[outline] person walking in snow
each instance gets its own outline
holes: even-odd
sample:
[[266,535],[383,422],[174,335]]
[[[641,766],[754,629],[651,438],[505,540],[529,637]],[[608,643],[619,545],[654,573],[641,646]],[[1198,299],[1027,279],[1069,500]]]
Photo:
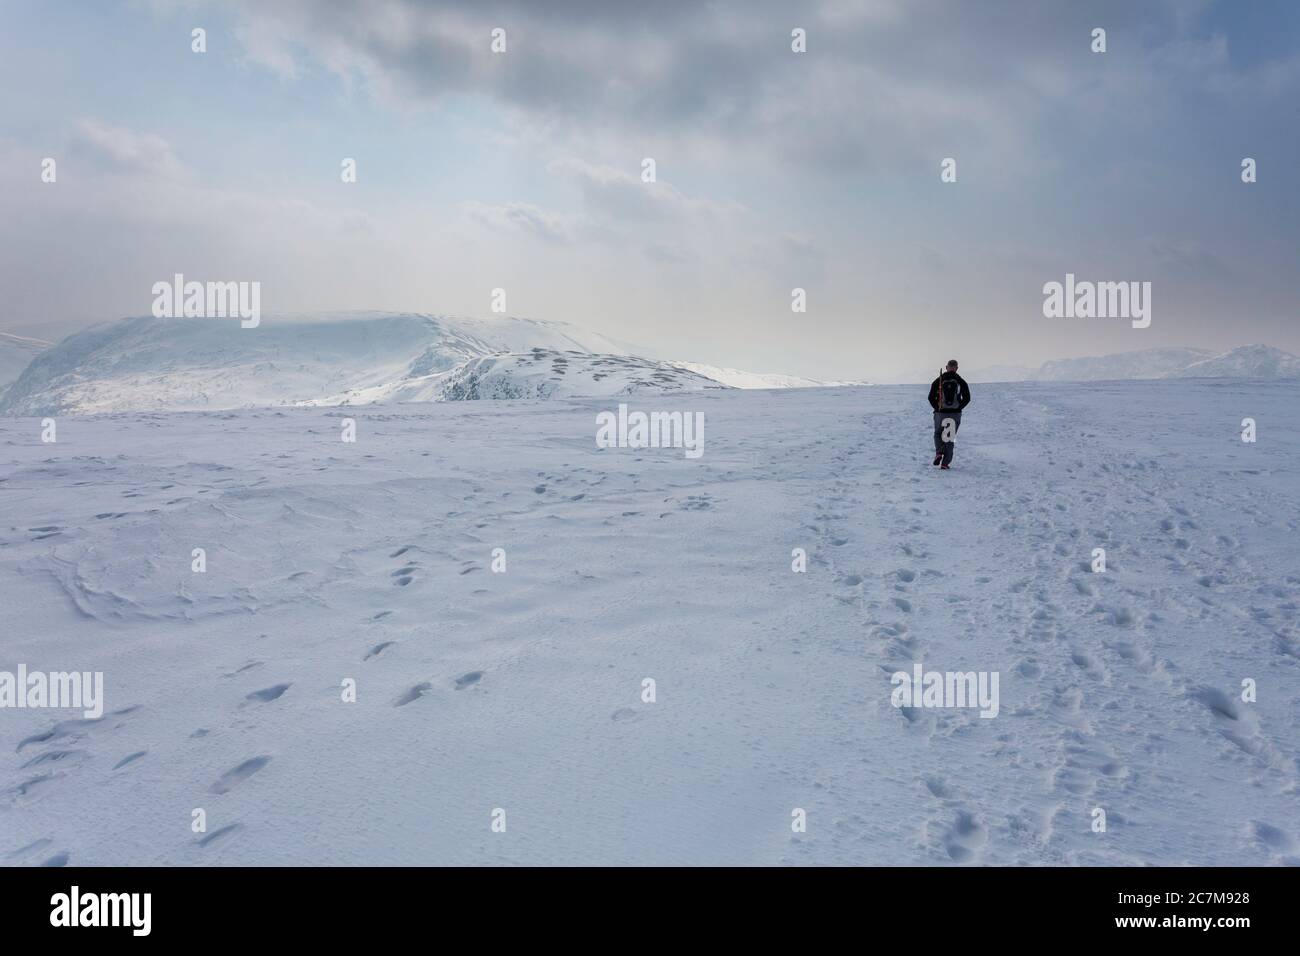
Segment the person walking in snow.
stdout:
[[956,432],[960,425],[963,410],[971,402],[971,393],[968,384],[957,372],[958,362],[953,358],[930,386],[928,400],[934,412],[934,436],[935,456],[932,464],[947,470],[953,459]]

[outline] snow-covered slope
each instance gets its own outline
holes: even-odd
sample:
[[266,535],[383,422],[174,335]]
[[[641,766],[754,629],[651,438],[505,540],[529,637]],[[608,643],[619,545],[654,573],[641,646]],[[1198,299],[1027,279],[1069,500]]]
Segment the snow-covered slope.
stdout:
[[51,346],[51,342],[0,332],[0,394],[11,383],[17,379],[23,371],[38,354]]
[[188,410],[278,404],[358,386],[372,385],[401,374],[416,360],[445,368],[488,349],[485,342],[439,329],[435,320],[413,316],[387,316],[364,321],[282,323],[265,316],[257,329],[242,329],[236,320],[130,318],[98,326],[72,336],[38,356],[0,400],[0,413],[23,415],[86,413],[128,410]]
[[1065,359],[1046,362],[1037,370],[1012,366],[990,366],[973,370],[965,376],[972,382],[1137,380],[1192,377],[1203,378],[1217,377],[1255,379],[1300,378],[1300,357],[1270,346],[1257,344],[1239,347],[1221,354],[1206,349],[1188,348],[1151,349],[1093,357]]
[[827,383],[795,376],[770,373],[756,373],[735,369],[690,362],[672,362],[673,365],[734,388],[749,389],[800,388],[840,385],[845,383]]
[[1169,377],[1192,377],[1199,378],[1222,377],[1256,379],[1295,378],[1300,376],[1300,357],[1272,347],[1257,344],[1238,348],[1214,357],[1195,362],[1174,373]]
[[[637,407],[700,411],[708,420],[702,458],[671,449],[597,448],[594,417],[617,399],[442,403],[349,410],[298,408],[61,418],[57,444],[41,444],[30,419],[0,419],[0,588],[4,609],[4,669],[102,671],[104,718],[83,720],[81,710],[0,710],[0,859],[7,865],[619,864],[1268,865],[1300,863],[1300,548],[1300,434],[1288,426],[1291,384],[1200,380],[983,387],[962,424],[952,472],[930,467],[931,421],[913,386],[759,392],[724,389],[637,400]],[[991,720],[969,707],[894,707],[892,674],[926,671],[998,673],[1000,708]],[[1258,443],[1238,438],[1245,415],[1260,419]],[[339,440],[343,415],[356,419],[356,443]],[[205,810],[207,832],[191,833],[191,808]],[[807,573],[792,571],[793,548],[807,552]],[[793,809],[806,811],[807,832],[791,832]],[[506,833],[491,832],[493,808],[505,810]],[[1242,701],[1244,678],[1258,682],[1258,700]],[[1091,570],[1096,547],[1106,549],[1106,571]],[[191,570],[198,547],[206,549],[206,572]]]
[[1031,377],[1036,380],[1051,381],[1137,380],[1162,378],[1178,371],[1197,361],[1212,357],[1214,353],[1208,350],[1191,348],[1163,348],[1142,350],[1096,357],[1083,357],[1048,361]]
[[721,383],[673,365],[636,357],[534,348],[524,352],[499,353],[471,359],[448,370],[424,375],[407,376],[376,386],[354,390],[297,403],[306,406],[357,405],[392,402],[416,402],[569,397],[578,396],[594,397],[725,388]]
[[342,313],[325,316],[264,316],[259,327],[247,329],[229,320],[133,318],[103,325],[72,336],[37,357],[0,400],[0,413],[18,415],[92,413],[130,410],[206,410],[289,404],[324,404],[612,394],[720,387],[716,382],[666,363],[631,358],[622,344],[568,324],[521,319],[464,319],[412,314]]

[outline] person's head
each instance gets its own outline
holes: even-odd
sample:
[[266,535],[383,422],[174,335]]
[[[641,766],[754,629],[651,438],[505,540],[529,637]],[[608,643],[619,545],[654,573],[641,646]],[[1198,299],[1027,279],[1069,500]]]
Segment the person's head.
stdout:
[[958,368],[958,363],[956,359],[951,359],[947,362],[946,369],[949,371],[955,372]]

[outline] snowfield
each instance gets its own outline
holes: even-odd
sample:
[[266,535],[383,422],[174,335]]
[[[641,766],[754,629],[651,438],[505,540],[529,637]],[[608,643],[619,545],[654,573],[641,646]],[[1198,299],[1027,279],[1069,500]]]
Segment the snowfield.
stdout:
[[[595,447],[596,413],[616,407],[612,398],[59,417],[56,444],[42,444],[39,418],[0,418],[0,583],[4,613],[2,670],[103,671],[106,714],[93,721],[72,710],[0,709],[0,859],[7,864],[1300,864],[1300,547],[1300,437],[1288,422],[1294,383],[1186,380],[1097,384],[976,386],[950,473],[931,468],[931,421],[922,386],[758,391],[715,390],[625,398],[635,409],[704,412],[705,452]],[[893,707],[891,673],[924,669],[999,674],[1000,707],[992,720],[969,708]],[[1244,417],[1258,420],[1258,442],[1240,441]],[[356,443],[340,441],[345,417],[356,419]],[[193,548],[206,549],[206,572],[191,571]],[[1107,571],[1092,573],[1093,549],[1105,548]],[[802,548],[808,572],[792,572],[792,550]],[[505,573],[492,571],[494,548],[505,549]],[[1242,701],[1243,680],[1255,682],[1257,701]]]

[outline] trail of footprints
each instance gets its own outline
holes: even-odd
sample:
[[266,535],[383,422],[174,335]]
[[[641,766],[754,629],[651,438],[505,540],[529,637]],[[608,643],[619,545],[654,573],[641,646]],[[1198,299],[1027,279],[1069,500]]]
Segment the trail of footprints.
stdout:
[[[1254,714],[1219,688],[1191,685],[1143,641],[1144,619],[1136,610],[1147,598],[1093,573],[1088,560],[1068,561],[1095,545],[1108,547],[1111,571],[1122,569],[1108,532],[1073,520],[1075,507],[1094,513],[1115,497],[1086,489],[1045,506],[1026,498],[995,498],[981,506],[1006,508],[997,526],[1008,536],[1023,536],[1034,545],[1034,574],[1011,582],[1008,595],[991,600],[1009,623],[1009,640],[1024,651],[1013,673],[1026,684],[1039,688],[1039,698],[1026,703],[1058,726],[1054,764],[1044,769],[1046,787],[1056,796],[1045,806],[1026,806],[1009,815],[996,832],[1028,850],[1027,861],[1062,860],[1053,835],[1080,827],[1087,807],[1099,799],[1111,804],[1109,823],[1123,825],[1122,800],[1132,755],[1116,755],[1102,742],[1095,716],[1088,709],[1089,687],[1105,688],[1118,679],[1110,663],[1198,705],[1227,745],[1280,776],[1294,793],[1300,769],[1261,734]],[[883,679],[926,658],[927,645],[907,622],[918,606],[915,587],[943,579],[941,571],[926,567],[926,499],[903,490],[921,478],[864,488],[861,481],[848,479],[856,451],[834,454],[826,491],[809,526],[823,544],[808,556],[813,565],[830,570],[839,603],[859,609]],[[42,748],[20,765],[26,775],[4,793],[11,804],[31,800],[96,759],[90,745],[127,726],[138,705],[109,712],[103,720],[66,720],[18,742],[17,751]],[[1214,589],[1232,584],[1227,571],[1250,571],[1234,539],[1216,534],[1212,550],[1199,544],[1196,515],[1176,503],[1152,532],[1165,540],[1159,559],[1206,590],[1200,602],[1225,614],[1237,609],[1218,603]],[[924,796],[935,808],[925,826],[926,843],[957,864],[979,863],[995,834],[957,786],[937,775],[923,779]],[[1295,625],[1300,579],[1290,575],[1280,584],[1259,587],[1260,604],[1250,607],[1251,621],[1271,632],[1275,653],[1300,660],[1300,628]],[[887,529],[907,563],[871,576],[836,556],[848,553],[853,528],[863,520],[863,491],[872,497],[875,508],[869,519]],[[478,669],[441,682],[426,680],[412,684],[391,702],[401,709],[441,690],[452,694],[481,685],[485,673]],[[1251,821],[1247,838],[1280,861],[1297,863],[1298,841],[1283,829],[1264,821]],[[933,736],[952,732],[965,718],[951,713],[898,708],[901,730]],[[423,574],[418,545],[406,544],[388,552],[390,585],[406,589]],[[209,785],[210,794],[226,795],[272,764],[271,754],[258,754],[234,764]],[[47,836],[7,853],[8,861],[49,866],[67,865],[71,856]],[[293,682],[280,682],[246,692],[239,707],[275,706],[284,699]],[[571,476],[540,473],[532,492],[541,501],[579,501],[587,492],[557,493],[552,489]],[[234,820],[194,840],[199,849],[222,844],[244,828]],[[149,756],[145,749],[111,758],[110,773],[128,773]],[[382,661],[400,642],[391,639],[372,643],[359,658],[364,663]],[[1093,457],[1092,475],[1130,478],[1123,466]],[[711,509],[712,496],[701,494],[673,500],[680,511]],[[28,529],[36,541],[62,534],[63,528],[46,524]],[[264,663],[252,660],[220,676],[241,678]],[[615,721],[636,719],[637,712],[625,707],[612,715]],[[367,622],[376,625],[395,613],[384,609]],[[463,562],[460,575],[480,570],[474,562]],[[120,519],[122,513],[102,513],[97,519]],[[208,729],[199,727],[189,737],[204,738]],[[1123,526],[1112,513],[1105,525]]]
[[[1223,739],[1275,774],[1275,784],[1285,792],[1296,791],[1296,760],[1287,761],[1260,732],[1255,714],[1221,689],[1192,684],[1174,663],[1159,656],[1145,640],[1148,623],[1160,623],[1162,595],[1139,591],[1123,584],[1122,547],[1113,547],[1110,533],[1072,520],[1077,495],[1069,495],[1045,509],[1024,498],[1008,506],[1005,526],[1026,523],[1040,554],[1050,542],[1053,555],[1087,554],[1094,545],[1108,549],[1108,573],[1094,574],[1089,559],[1067,566],[1064,590],[1053,585],[1052,565],[1041,563],[1034,581],[1046,581],[1052,589],[1023,580],[1013,585],[1014,594],[1028,594],[1032,601],[1018,642],[1041,646],[1043,651],[1029,654],[1016,668],[1019,675],[1049,687],[1047,712],[1061,725],[1057,761],[1048,780],[1059,796],[1040,835],[1045,842],[1056,828],[1078,828],[1079,813],[1098,803],[1108,806],[1108,826],[1125,825],[1125,785],[1134,777],[1130,767],[1143,765],[1142,738],[1109,731],[1104,708],[1094,714],[1087,705],[1090,688],[1131,687],[1133,679],[1144,683],[1142,693],[1158,695],[1166,712],[1176,713],[1181,700],[1199,704]],[[1212,588],[1231,583],[1225,570],[1248,571],[1233,537],[1221,534],[1200,539],[1197,517],[1184,506],[1162,502],[1169,512],[1150,532],[1133,533],[1131,515],[1122,508],[1107,515],[1106,526],[1128,530],[1135,557],[1152,541],[1161,561],[1181,578],[1208,590],[1198,600],[1218,611]],[[1273,589],[1282,613],[1294,610],[1294,590]],[[1120,495],[1110,488],[1111,502],[1125,495],[1149,508],[1146,492],[1126,488]],[[1094,514],[1104,506],[1101,495],[1084,493],[1081,506]],[[1127,742],[1136,752],[1116,755],[1102,740]],[[1271,627],[1274,615],[1256,608],[1255,621]],[[1094,473],[1121,471],[1103,460]],[[1072,682],[1067,675],[1071,665],[1086,679]],[[1074,605],[1067,613],[1057,601]],[[1273,847],[1265,838],[1255,842]],[[1113,668],[1126,670],[1122,677]]]
[[[109,736],[128,728],[127,719],[142,709],[137,705],[109,712],[103,720],[79,719],[58,722],[47,730],[22,739],[16,751],[43,748],[20,765],[26,774],[2,793],[12,804],[39,799],[49,788],[99,762],[99,751],[107,750]],[[609,477],[580,468],[564,474],[538,473],[539,482],[531,490],[541,506],[580,501]],[[412,684],[390,702],[393,708],[404,708],[442,690],[452,694],[466,693],[482,685],[487,673],[482,670],[472,670],[441,681],[423,680]],[[389,567],[383,572],[391,587],[404,589],[418,583],[425,570],[419,545],[405,544],[385,550]],[[223,798],[272,765],[273,754],[252,755],[232,765],[208,785],[209,795]],[[50,866],[65,866],[71,858],[67,851],[53,852],[55,840],[48,836],[9,852],[8,861]],[[283,681],[245,691],[236,708],[283,707],[294,682]],[[201,849],[223,845],[245,828],[237,819],[193,839],[193,845]],[[108,773],[130,773],[148,758],[148,750],[132,750],[109,757]],[[713,496],[703,493],[664,499],[679,511],[708,511],[714,506]],[[400,645],[397,639],[373,641],[359,657],[362,664],[378,662]],[[219,674],[222,679],[243,681],[266,665],[264,660],[249,660]],[[30,527],[32,541],[63,535],[65,529],[54,524]],[[455,571],[463,576],[483,569],[477,561],[461,561]],[[374,613],[366,623],[377,626],[395,613],[389,609]],[[636,712],[626,709],[614,712],[612,720],[636,719]],[[209,728],[197,728],[188,735],[192,741],[209,737]],[[126,513],[107,512],[96,515],[96,519],[118,519]],[[575,480],[582,488],[564,493],[558,489]],[[473,494],[465,502],[472,504]]]
[[[1116,754],[1105,741],[1126,740],[1136,749],[1143,738],[1108,733],[1089,708],[1090,686],[1104,691],[1117,683],[1114,667],[1128,668],[1138,680],[1153,681],[1170,698],[1198,703],[1225,742],[1279,775],[1283,792],[1296,792],[1300,760],[1286,758],[1259,732],[1256,716],[1221,689],[1191,685],[1144,641],[1146,621],[1159,622],[1149,596],[1116,583],[1116,575],[1095,574],[1087,557],[1094,546],[1107,548],[1111,573],[1123,568],[1108,531],[1073,520],[1075,507],[1096,514],[1106,507],[1107,495],[1075,490],[1044,506],[1026,497],[1001,500],[1006,512],[999,525],[1006,534],[1029,539],[1034,556],[1033,575],[1012,582],[1008,597],[993,600],[1009,624],[1008,638],[1024,650],[1012,671],[1023,683],[1037,688],[1040,699],[1026,704],[1057,724],[1054,762],[1045,768],[1045,790],[1056,795],[1044,806],[1027,805],[1007,817],[1006,836],[1024,849],[1023,861],[1077,862],[1053,836],[1087,827],[1089,810],[1100,800],[1108,805],[1108,826],[1126,826],[1125,797],[1142,754]],[[924,534],[925,500],[878,481],[869,490],[876,507],[870,519],[887,529],[911,564],[870,577],[855,567],[838,567],[851,535],[842,530],[852,512],[862,521],[861,483],[850,481],[852,453],[840,453],[810,525],[822,545],[811,562],[831,570],[838,602],[862,610],[869,646],[879,649],[879,669],[884,677],[927,659],[926,644],[907,621],[917,605],[911,586],[943,574],[922,564],[930,555],[915,539]],[[1217,608],[1212,589],[1231,582],[1225,570],[1249,571],[1232,536],[1218,534],[1205,547],[1196,542],[1200,524],[1190,509],[1173,503],[1154,531],[1165,538],[1161,560],[1207,592],[1201,602]],[[926,839],[955,863],[977,863],[990,839],[990,829],[951,784],[930,777],[925,790],[942,808],[926,825]],[[1300,659],[1300,628],[1295,625],[1300,579],[1288,576],[1285,587],[1265,586],[1259,594],[1276,602],[1276,610],[1252,607],[1251,620],[1271,630],[1276,653]],[[1250,839],[1280,859],[1295,861],[1297,842],[1280,827],[1254,820]],[[905,728],[933,737],[954,722],[947,713],[899,707]],[[1110,513],[1103,523],[1110,527],[1128,528],[1128,515]],[[1123,469],[1103,459],[1094,473],[1123,473]],[[1021,629],[1014,628],[1016,608],[1022,608]],[[986,758],[996,762],[995,745]]]
[[[942,580],[943,573],[926,565],[931,556],[928,548],[914,541],[916,535],[925,533],[926,499],[921,495],[878,484],[869,490],[876,508],[869,518],[863,518],[863,501],[853,495],[863,489],[842,475],[855,472],[852,452],[835,455],[833,461],[838,466],[829,478],[826,498],[815,505],[814,521],[808,526],[824,545],[816,550],[827,555],[823,563],[831,572],[838,602],[861,611],[868,646],[877,649],[877,664],[886,696],[890,690],[889,677],[898,670],[910,670],[914,662],[927,660],[928,645],[908,622],[917,604],[912,590],[920,584]],[[925,842],[955,864],[973,864],[981,860],[989,840],[988,827],[956,787],[935,776],[925,781],[926,794],[938,807],[925,825]],[[839,530],[849,523],[859,524],[865,520],[887,527],[908,564],[868,576],[854,567],[840,569],[840,556],[851,541],[851,533]],[[895,710],[907,731],[923,733],[927,737],[954,732],[965,719],[950,712],[904,707]]]
[[[98,751],[106,750],[119,731],[129,731],[130,718],[142,709],[138,704],[106,713],[101,720],[83,718],[59,721],[47,729],[20,739],[15,748],[19,754],[29,749],[37,751],[19,766],[28,773],[2,793],[12,805],[40,798],[48,788],[98,762]],[[230,793],[271,764],[273,755],[259,754],[247,758],[230,767],[209,785],[208,792],[217,798]],[[15,862],[51,866],[67,865],[71,856],[66,850],[47,855],[55,840],[46,837],[10,852],[6,858]],[[281,705],[294,682],[284,681],[247,691],[237,705],[241,708]],[[406,561],[390,575],[396,585],[404,587],[412,581],[420,566],[418,560],[406,556],[416,548],[407,544],[390,553],[391,558]],[[201,849],[222,843],[245,827],[234,820],[198,837],[192,842]],[[110,759],[109,773],[129,772],[149,755],[147,750],[134,750]],[[455,676],[446,685],[452,692],[466,690],[482,683],[486,672],[478,669]],[[404,706],[435,690],[432,682],[418,682],[393,701],[395,708]],[[245,680],[266,662],[253,659],[220,673],[225,680]],[[363,663],[374,660],[398,644],[397,640],[384,640],[371,645],[360,658]],[[392,610],[373,614],[369,623],[377,623],[392,615]],[[189,735],[191,739],[201,739],[209,735],[208,728],[198,728]]]

